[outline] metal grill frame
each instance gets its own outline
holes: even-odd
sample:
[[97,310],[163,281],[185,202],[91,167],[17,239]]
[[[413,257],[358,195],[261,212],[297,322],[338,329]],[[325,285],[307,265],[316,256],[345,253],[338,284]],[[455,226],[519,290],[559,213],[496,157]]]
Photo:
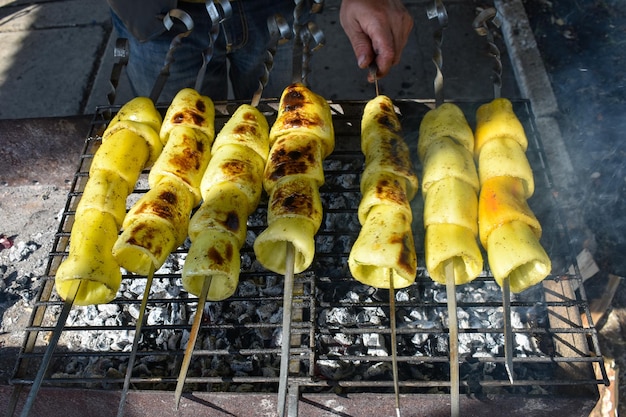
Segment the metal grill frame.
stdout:
[[[491,389],[512,393],[527,392],[534,387],[541,387],[547,392],[608,383],[595,327],[582,324],[581,315],[592,321],[582,281],[552,186],[552,181],[529,102],[525,100],[513,100],[514,109],[525,129],[529,140],[527,155],[535,174],[536,192],[529,202],[544,227],[542,242],[553,262],[553,273],[536,290],[539,298],[513,298],[512,310],[532,308],[540,302],[546,309],[548,328],[513,328],[514,334],[525,333],[541,338],[549,338],[553,350],[543,355],[513,358],[515,368],[541,367],[551,376],[543,380],[518,378],[512,385],[504,372],[504,355],[496,357],[461,357],[461,365],[490,363],[502,370],[500,379],[461,380],[461,391],[469,394]],[[348,252],[318,253],[311,269],[295,278],[300,293],[294,297],[294,307],[300,318],[293,323],[291,362],[294,373],[289,383],[302,391],[391,392],[393,388],[391,372],[372,380],[357,379],[331,380],[321,377],[317,371],[319,360],[353,363],[389,363],[392,357],[361,354],[329,355],[318,350],[317,341],[320,335],[378,333],[388,339],[390,333],[388,322],[378,326],[324,327],[319,324],[319,312],[335,307],[350,308],[378,307],[389,310],[387,301],[355,302],[324,301],[324,288],[354,283],[347,268]],[[90,161],[111,116],[119,110],[119,106],[98,107],[92,122],[53,244],[42,285],[37,297],[11,383],[19,386],[32,384],[37,363],[43,355],[46,334],[53,330],[62,302],[54,290],[54,275],[67,251],[74,211],[87,179]],[[359,191],[358,184],[347,189],[333,180],[341,175],[360,176],[364,157],[360,152],[360,122],[365,101],[331,101],[336,138],[336,150],[325,161],[326,184],[320,190],[324,202],[338,195],[354,194],[357,198],[349,208],[325,208],[325,220],[337,215],[356,217]],[[275,391],[279,376],[241,376],[233,375],[197,376],[190,374],[186,381],[193,390],[231,390],[235,387],[252,386],[254,392]],[[433,100],[394,100],[419,175],[420,165],[415,153],[419,124],[424,114],[435,105]],[[114,388],[120,388],[124,378],[103,376],[44,378],[44,386]],[[419,268],[415,286],[420,288],[437,287],[427,276],[423,259],[421,214],[422,198],[420,193],[412,202]],[[194,359],[213,356],[225,357],[267,355],[280,359],[280,345],[266,348],[195,349]],[[421,379],[401,378],[399,382],[404,393],[446,392],[450,385],[444,370],[438,378]],[[227,330],[246,331],[262,329],[273,331],[281,327],[278,323],[204,323],[200,334]],[[128,359],[130,352],[64,351],[56,350],[51,367],[73,357]],[[133,376],[131,383],[137,389],[174,389],[176,374],[162,376]],[[401,370],[426,364],[444,369],[449,360],[448,355],[406,356],[399,354],[398,359]],[[135,331],[135,322],[122,326],[65,326],[64,333],[91,331]],[[399,340],[419,333],[447,338],[447,328],[432,329],[400,326],[397,331]],[[240,103],[216,103],[216,133]],[[324,220],[316,239],[333,239],[340,235],[354,242],[358,232],[330,230]],[[178,303],[192,311],[195,300],[182,290],[180,298],[172,299],[150,298],[149,305]],[[445,308],[445,301],[397,301],[396,308]],[[281,279],[275,273],[255,269],[242,272],[240,280]],[[185,351],[183,346],[174,351],[139,350],[138,356],[161,355],[179,361]],[[475,109],[484,102],[456,102],[463,110],[470,124],[474,126]],[[143,326],[143,333],[171,330],[183,332],[192,326],[186,325]],[[503,334],[504,328],[497,326],[481,328],[460,328],[459,333]],[[272,124],[278,104],[275,100],[262,101],[259,107]],[[249,300],[282,303],[280,295],[254,300],[236,296],[223,303]],[[487,268],[476,281],[463,286],[483,285],[494,281]],[[320,273],[316,268],[328,261],[339,266],[336,274]],[[497,301],[480,305],[459,301],[458,308],[502,307]],[[155,279],[180,279],[180,274],[156,271]],[[129,304],[140,304],[140,299],[118,299],[111,302],[123,308]],[[248,230],[258,235],[265,225],[251,224]],[[242,250],[242,255],[255,256],[248,241]],[[333,170],[334,164],[346,165],[351,169]],[[122,281],[144,278],[125,274]],[[264,199],[258,209],[263,214],[267,200]],[[186,253],[182,246],[172,256]],[[133,193],[140,194],[148,190],[137,188]]]

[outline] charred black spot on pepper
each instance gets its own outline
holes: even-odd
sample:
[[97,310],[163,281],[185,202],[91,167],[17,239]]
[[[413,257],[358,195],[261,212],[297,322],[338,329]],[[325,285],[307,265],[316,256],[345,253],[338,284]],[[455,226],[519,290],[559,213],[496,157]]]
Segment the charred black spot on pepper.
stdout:
[[211,247],[207,252],[207,257],[213,261],[216,265],[222,265],[226,263],[225,261],[226,261],[224,257],[222,255],[215,247]]
[[[191,149],[189,145],[183,149],[182,153],[176,155],[170,159],[171,165],[177,167],[179,172],[186,172],[192,169],[199,170],[201,163],[201,152]],[[189,143],[190,141],[188,136],[185,136],[184,142]],[[195,137],[193,142],[196,142]]]
[[201,140],[196,139],[196,147],[199,152],[202,153],[204,152],[204,142]]
[[163,200],[172,205],[176,205],[178,200],[177,195],[174,193],[170,191],[162,191],[164,192],[160,193],[159,198]]
[[304,106],[305,97],[301,92],[295,89],[290,89],[283,97],[282,101],[283,103],[283,109],[288,112],[296,110]]
[[387,115],[383,115],[378,118],[378,124],[392,130],[395,128],[395,124],[394,124],[392,119]]
[[291,195],[284,200],[284,202],[283,206],[291,210],[295,208],[296,206],[297,198],[295,195]]
[[232,160],[224,163],[221,167],[224,173],[230,176],[235,176],[240,175],[245,172],[245,163],[242,161],[236,160]]
[[309,196],[303,193],[292,192],[287,195],[281,195],[279,190],[275,196],[274,200],[272,202],[272,207],[274,211],[285,213],[295,213],[306,216],[311,216],[313,212],[313,204]]
[[185,118],[184,113],[180,112],[176,113],[172,116],[172,122],[178,124],[184,122]]
[[239,217],[235,211],[230,211],[227,215],[224,224],[226,228],[234,232],[238,231],[240,227]]
[[385,180],[381,180],[376,184],[375,189],[376,193],[381,199],[398,204],[404,204],[408,202],[406,196],[397,180],[391,181]]
[[300,158],[301,158],[302,154],[303,153],[297,150],[293,150],[287,153],[286,154],[286,155],[289,159],[296,160]]
[[175,113],[172,117],[171,121],[175,124],[184,124],[182,123],[191,124],[197,126],[202,126],[205,120],[203,116],[190,109],[188,109],[183,111]]
[[[143,247],[153,254],[157,257],[161,256],[162,251],[162,247],[158,246],[154,247],[151,243],[152,241],[153,243],[155,236],[160,232],[153,227],[145,225],[140,223],[133,229],[134,235],[130,237],[127,241],[127,243],[134,246]],[[134,236],[141,236],[140,240]]]
[[255,136],[257,136],[257,130],[255,125],[245,124],[239,124],[233,129],[233,133],[238,134],[244,134],[242,135],[249,134]]
[[402,248],[400,252],[398,263],[400,265],[407,270],[412,269],[412,254],[410,240],[410,236],[404,234],[402,241]]
[[203,100],[202,99],[198,99],[196,102],[196,109],[202,113],[204,113],[206,110],[206,106]]
[[201,126],[204,122],[205,121],[204,117],[199,114],[195,113],[191,113],[191,119],[192,119],[194,124],[198,126]]
[[314,166],[316,159],[313,151],[313,147],[311,143],[301,147],[287,151],[283,141],[270,155],[270,161],[268,166],[272,168],[270,172],[268,169],[267,175],[269,179],[276,180],[285,176],[289,175],[306,173],[310,167]]
[[392,110],[392,109],[387,101],[381,101],[380,104],[380,108],[382,112],[387,113],[391,112]]
[[227,258],[228,259],[232,259],[232,258],[234,254],[234,250],[233,246],[229,241],[225,246],[225,254]]

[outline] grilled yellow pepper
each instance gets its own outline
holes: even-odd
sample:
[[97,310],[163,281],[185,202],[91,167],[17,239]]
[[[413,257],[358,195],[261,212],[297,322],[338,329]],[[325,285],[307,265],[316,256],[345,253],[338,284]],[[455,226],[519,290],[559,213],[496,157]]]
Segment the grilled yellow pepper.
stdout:
[[240,271],[240,250],[245,241],[247,229],[246,224],[248,216],[257,208],[262,191],[262,176],[269,149],[269,127],[265,118],[256,108],[248,105],[242,105],[236,111],[219,133],[212,147],[212,157],[201,181],[202,204],[193,216],[189,225],[189,236],[192,243],[183,268],[182,277],[184,288],[191,293],[199,296],[205,279],[211,279],[207,299],[214,301],[222,300],[232,296],[237,287]]
[[171,252],[185,241],[191,210],[201,201],[200,185],[201,179],[210,159],[214,130],[214,108],[211,100],[192,89],[186,88],[177,93],[167,111],[160,133],[161,140],[164,144],[163,150],[153,165],[148,178],[150,190],[135,203],[124,219],[123,231],[114,245],[113,253],[120,265],[131,272],[144,275],[161,267]]
[[479,234],[482,245],[487,250],[489,265],[496,281],[501,285],[505,279],[509,279],[511,291],[521,292],[543,280],[551,272],[551,261],[539,241],[542,232],[540,224],[528,204],[527,199],[534,191],[534,181],[526,155],[527,141],[523,128],[513,111],[511,102],[501,98],[481,106],[477,111],[477,121],[476,132],[477,148],[474,153],[477,160],[481,185],[479,200]]
[[314,237],[321,223],[322,207],[318,188],[323,182],[322,160],[334,150],[334,131],[329,104],[324,99],[301,84],[296,83],[287,87],[281,96],[277,118],[269,133],[270,150],[264,174],[263,186],[269,195],[268,226],[254,241],[254,251],[257,259],[264,267],[277,273],[284,274],[287,243],[291,242],[295,249],[294,273],[299,273],[308,268],[312,262],[315,252],[315,244]]
[[362,196],[358,213],[362,228],[349,254],[348,264],[353,277],[362,283],[379,288],[401,288],[408,286],[414,282],[417,270],[417,261],[412,230],[412,214],[409,201],[417,194],[418,180],[411,163],[409,150],[400,133],[401,127],[392,102],[388,97],[380,95],[366,103],[361,124],[361,148],[365,156],[365,166],[360,185]]
[[56,272],[55,281],[57,291],[62,298],[67,298],[74,282],[79,281],[80,286],[73,303],[80,305],[107,303],[115,297],[121,281],[121,273],[119,265],[112,256],[112,249],[125,216],[126,208],[126,199],[134,187],[142,169],[146,167],[162,147],[158,134],[162,117],[148,98],[140,97],[132,100],[123,106],[108,126],[103,135],[103,143],[94,155],[90,168],[89,178],[77,207],[74,222],[71,233],[68,258],[63,261]]

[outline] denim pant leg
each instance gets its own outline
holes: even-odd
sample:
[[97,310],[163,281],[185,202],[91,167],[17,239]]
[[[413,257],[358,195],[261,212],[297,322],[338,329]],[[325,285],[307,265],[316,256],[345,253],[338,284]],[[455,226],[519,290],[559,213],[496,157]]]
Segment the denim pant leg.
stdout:
[[[201,92],[216,101],[228,100],[228,87],[227,68],[230,67],[229,76],[235,99],[249,101],[259,87],[259,79],[264,73],[264,64],[269,38],[267,18],[279,12],[292,26],[294,2],[290,0],[238,0],[232,2],[233,16],[220,25],[220,32],[214,47],[213,56],[207,68]],[[170,102],[179,90],[186,87],[194,87],[197,74],[202,64],[202,54],[209,44],[210,21],[204,4],[179,2],[179,7],[186,11],[194,21],[194,28],[190,35],[184,38],[173,54],[174,61],[170,64],[168,80],[159,98],[158,102]],[[135,95],[148,96],[164,65],[172,40],[177,33],[166,32],[159,36],[146,42],[140,42],[131,35],[117,16],[112,12],[113,24],[119,36],[129,39],[130,51],[127,73]],[[282,91],[291,81],[291,49],[294,42],[289,42],[278,49],[263,97],[279,97]]]
[[[288,22],[290,26],[293,20],[294,1],[290,0],[256,0],[250,1],[233,2],[233,6],[237,6],[244,20],[239,21],[234,18],[229,29],[234,33],[232,52],[228,56],[230,64],[230,77],[235,98],[242,99],[249,99],[259,87],[259,78],[265,74],[264,63],[269,42],[268,19],[276,14],[282,15]],[[263,93],[263,97],[279,97],[282,91],[291,81],[291,42],[278,48],[268,82]],[[241,21],[242,27],[236,27]]]
[[[184,87],[194,87],[196,78],[203,61],[202,53],[209,46],[209,17],[203,5],[199,4],[184,3],[186,11],[194,21],[194,28],[190,35],[184,38],[171,56],[174,60],[169,67],[169,76],[158,101],[168,103]],[[129,61],[126,69],[133,93],[138,96],[149,96],[155,82],[164,66],[171,43],[177,33],[166,32],[155,38],[145,42],[140,42],[133,37],[116,15],[112,12],[112,21],[118,36],[129,40],[130,50]],[[207,69],[204,82],[203,94],[209,95],[213,100],[227,100],[228,88],[226,83],[227,73],[225,43],[223,37],[216,42],[210,65]]]

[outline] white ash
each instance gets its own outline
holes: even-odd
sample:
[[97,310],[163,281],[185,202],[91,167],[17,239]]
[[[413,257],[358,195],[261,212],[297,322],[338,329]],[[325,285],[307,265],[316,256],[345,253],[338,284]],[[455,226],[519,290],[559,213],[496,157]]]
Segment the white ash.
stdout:
[[8,250],[10,262],[18,262],[26,260],[30,256],[42,246],[32,241],[27,242],[19,241]]
[[[333,283],[329,280],[318,283],[321,306],[328,302],[338,304],[321,309],[319,318],[320,325],[337,329],[336,334],[320,336],[319,341],[328,358],[320,372],[326,376],[345,375],[344,371],[351,368],[339,363],[342,355],[362,355],[368,359],[354,364],[354,378],[367,378],[377,376],[377,366],[384,372],[385,366],[374,359],[378,356],[389,356],[390,350],[388,307],[371,305],[388,299],[388,291],[366,290],[362,284],[345,282]],[[461,357],[482,358],[470,366],[464,367],[462,372],[474,373],[483,378],[493,378],[492,374],[499,372],[502,366],[495,363],[495,358],[502,358],[504,341],[502,333],[487,330],[503,327],[500,289],[495,283],[487,281],[457,288],[457,315],[459,327],[459,353]],[[398,330],[398,354],[419,357],[436,355],[447,357],[449,348],[447,299],[441,285],[429,283],[425,285],[415,285],[396,291],[396,315]],[[515,333],[515,357],[546,356],[540,349],[537,339],[532,334],[519,331]],[[512,308],[512,329],[525,329],[536,324],[535,316],[541,316],[541,305],[531,308]],[[437,364],[432,368],[417,372],[427,379],[445,378],[445,369]],[[357,327],[362,328],[362,333],[357,335],[341,333],[342,328],[352,329]],[[417,373],[408,366],[403,366],[404,372]],[[386,328],[386,332],[376,332],[381,328]],[[410,366],[424,367],[424,363]],[[493,306],[480,306],[489,302]]]
[[363,344],[367,349],[367,354],[373,356],[388,356],[388,352],[384,338],[381,334],[377,333],[363,333],[361,337]]
[[319,360],[317,363],[319,373],[326,378],[333,381],[345,379],[352,379],[356,373],[356,369],[355,365],[351,361],[341,360],[339,356],[336,360]]

